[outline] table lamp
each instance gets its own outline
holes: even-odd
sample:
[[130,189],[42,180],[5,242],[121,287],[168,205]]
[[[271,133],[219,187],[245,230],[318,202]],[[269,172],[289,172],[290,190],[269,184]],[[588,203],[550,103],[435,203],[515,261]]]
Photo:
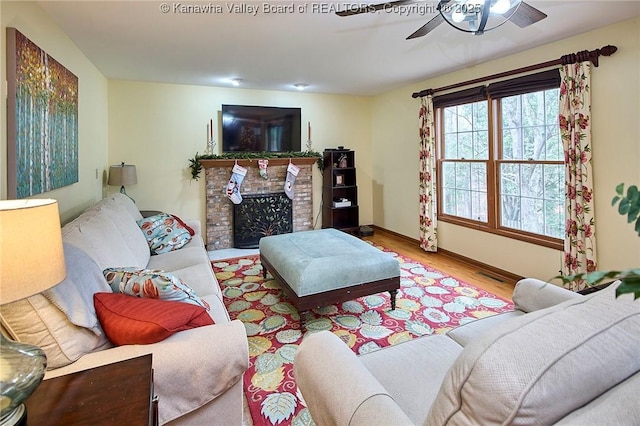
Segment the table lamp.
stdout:
[[108,185],[117,186],[121,186],[120,191],[122,194],[126,195],[135,202],[136,201],[127,194],[125,189],[125,185],[130,185],[137,184],[137,180],[136,165],[126,165],[123,161],[120,165],[116,165],[110,166],[109,173],[108,181]]
[[[49,289],[64,280],[66,273],[58,208],[57,201],[52,199],[28,199],[24,200],[0,200],[0,305],[17,301]],[[5,425],[26,424],[26,409],[23,403],[33,392],[42,381],[47,363],[45,354],[38,346],[12,341],[0,333],[0,424]]]

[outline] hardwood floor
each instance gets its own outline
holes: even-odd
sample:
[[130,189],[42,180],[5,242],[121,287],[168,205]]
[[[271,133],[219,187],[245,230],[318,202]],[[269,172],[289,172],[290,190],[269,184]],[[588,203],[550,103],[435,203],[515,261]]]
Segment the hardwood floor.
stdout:
[[499,296],[510,300],[517,280],[513,277],[502,276],[494,270],[490,270],[481,266],[468,263],[444,253],[434,253],[426,252],[420,248],[417,241],[380,229],[376,228],[373,236],[363,238],[420,262],[431,266],[439,270]]

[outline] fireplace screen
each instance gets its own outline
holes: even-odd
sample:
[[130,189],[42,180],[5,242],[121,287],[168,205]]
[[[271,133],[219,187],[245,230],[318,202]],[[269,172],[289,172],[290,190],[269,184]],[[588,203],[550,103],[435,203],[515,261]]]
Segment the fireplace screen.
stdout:
[[259,240],[264,236],[274,235],[293,232],[292,200],[288,198],[284,192],[262,194],[242,194],[242,203],[233,205],[233,239],[235,248],[258,248]]

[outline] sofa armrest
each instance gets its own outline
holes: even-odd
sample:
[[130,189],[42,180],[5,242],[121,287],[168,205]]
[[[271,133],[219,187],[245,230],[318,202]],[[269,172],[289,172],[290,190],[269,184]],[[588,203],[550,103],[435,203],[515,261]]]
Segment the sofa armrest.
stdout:
[[512,299],[516,310],[520,310],[524,312],[530,312],[546,308],[566,301],[584,297],[583,295],[571,291],[547,282],[532,278],[526,278],[521,280],[517,283],[513,293]]
[[[46,372],[46,379],[115,362],[150,353],[153,353],[154,383],[154,390],[160,401],[159,408],[160,424],[164,424],[200,407],[223,394],[240,380],[248,367],[248,345],[244,325],[238,319],[227,323],[205,326],[179,332],[160,342],[147,345],[126,345],[88,354],[68,366]],[[240,399],[237,404],[243,404]]]
[[409,419],[386,391],[342,340],[328,330],[306,336],[299,347],[294,360],[294,372],[297,384],[316,424],[327,425],[390,424],[398,425],[411,424]]

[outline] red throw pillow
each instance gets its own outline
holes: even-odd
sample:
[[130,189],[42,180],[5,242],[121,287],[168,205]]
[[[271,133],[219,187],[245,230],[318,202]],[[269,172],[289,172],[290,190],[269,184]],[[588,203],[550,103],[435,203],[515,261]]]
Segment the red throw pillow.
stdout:
[[195,235],[195,231],[189,226],[181,219],[177,216],[172,214],[171,216],[181,225],[185,228],[187,229],[191,236],[193,236]]
[[202,326],[215,324],[203,307],[182,302],[154,299],[146,299],[118,293],[94,293],[94,305],[98,318],[107,337],[114,345],[141,344],[149,344],[162,341],[176,332]]

